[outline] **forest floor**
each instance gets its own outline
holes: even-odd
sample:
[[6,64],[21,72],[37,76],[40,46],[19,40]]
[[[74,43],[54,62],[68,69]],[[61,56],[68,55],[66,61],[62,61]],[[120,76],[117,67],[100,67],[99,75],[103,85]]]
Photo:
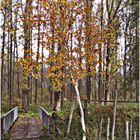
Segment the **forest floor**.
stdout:
[[[29,139],[32,140],[81,140],[83,132],[81,128],[81,121],[80,112],[77,104],[75,102],[75,108],[72,121],[70,132],[71,133],[67,134],[67,129],[70,112],[71,106],[69,102],[67,102],[61,110],[57,112],[58,117],[57,120],[57,125],[61,133],[59,134],[56,133],[54,128],[52,122],[50,124],[49,131],[48,128],[42,127],[42,125],[38,115],[38,106],[36,105],[30,105],[28,113],[24,113],[20,112],[18,120],[12,128],[8,137],[11,138],[6,140],[20,140],[18,139],[27,140]],[[98,134],[101,115],[103,118],[102,122],[101,139],[105,140],[106,137],[107,119],[110,118],[110,134],[111,132],[112,123],[113,115],[113,106],[112,104],[105,106],[92,104],[88,104],[87,110],[86,125],[87,136],[88,140],[97,140],[98,138]],[[125,140],[125,127],[126,129],[125,122],[128,121],[132,121],[132,125],[133,127],[132,132],[136,131],[138,134],[138,120],[139,116],[138,111],[138,104],[122,104],[122,103],[117,105],[116,123],[115,134],[115,140]],[[49,104],[43,104],[40,106],[43,106],[49,113],[51,115],[53,106],[52,108]]]
[[[63,108],[61,111],[57,112],[58,116],[57,123],[57,125],[61,132],[61,133],[59,136],[56,132],[55,134],[55,130],[50,124],[50,129],[44,128],[44,138],[43,136],[41,140],[46,140],[46,136],[48,140],[81,140],[83,135],[83,131],[82,130],[80,112],[77,104],[75,102],[75,108],[74,112],[71,126],[69,135],[67,132],[68,122],[69,118],[71,105],[67,103]],[[113,116],[113,104],[110,104],[106,106],[103,106],[98,104],[96,105],[91,103],[90,105],[89,103],[87,109],[86,126],[87,136],[88,140],[97,140],[98,138],[99,127],[101,115],[103,117],[102,124],[101,136],[101,140],[105,140],[106,138],[107,119],[110,118],[110,133],[111,135]],[[129,126],[132,119],[132,134],[135,130],[136,131],[138,135],[138,119],[139,117],[138,104],[127,104],[121,103],[117,105],[116,121],[115,134],[115,140],[126,140],[125,132],[126,128],[126,124],[125,126],[126,121],[129,121]],[[51,108],[47,105],[42,106],[46,109],[46,110],[51,111]],[[132,135],[133,138],[133,134]]]

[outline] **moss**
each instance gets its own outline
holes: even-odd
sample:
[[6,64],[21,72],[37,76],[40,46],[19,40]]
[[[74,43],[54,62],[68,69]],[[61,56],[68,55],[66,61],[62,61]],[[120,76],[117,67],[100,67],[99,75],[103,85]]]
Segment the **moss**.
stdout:
[[19,113],[19,117],[33,117],[38,118],[39,117],[37,112],[33,112],[29,111],[28,113]]

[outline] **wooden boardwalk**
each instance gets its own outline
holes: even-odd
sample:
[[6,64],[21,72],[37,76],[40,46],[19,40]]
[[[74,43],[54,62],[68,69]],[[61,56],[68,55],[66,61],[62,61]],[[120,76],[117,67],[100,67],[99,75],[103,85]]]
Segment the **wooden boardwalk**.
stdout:
[[30,117],[19,117],[18,119],[12,128],[10,133],[11,137],[10,140],[39,140],[43,133],[42,130],[42,124],[40,120],[41,119]]

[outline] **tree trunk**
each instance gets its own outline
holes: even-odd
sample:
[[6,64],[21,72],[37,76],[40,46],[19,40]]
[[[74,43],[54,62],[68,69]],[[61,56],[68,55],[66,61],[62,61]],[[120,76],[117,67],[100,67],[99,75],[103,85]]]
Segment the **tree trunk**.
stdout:
[[23,90],[22,93],[23,91],[22,96],[22,107],[25,113],[27,113],[28,109],[28,100],[27,102],[28,98],[28,90]]
[[112,129],[111,140],[114,140],[115,127],[116,119],[116,112],[117,100],[117,96],[118,94],[116,90],[115,89],[115,94],[114,105],[113,118]]
[[135,132],[134,130],[134,140],[137,140],[136,130]]
[[[17,55],[16,57],[17,53],[18,52],[16,52],[18,47],[17,44],[17,16],[18,10],[16,9],[14,13],[15,17],[14,26],[14,37],[13,35],[14,45],[13,58],[13,72],[12,77],[13,81],[12,82],[14,86],[15,84],[15,75],[18,73],[15,73],[15,63],[17,59]],[[12,92],[13,95],[15,93],[15,89],[13,85]],[[18,91],[16,89],[16,91],[18,94],[19,95]]]
[[52,84],[52,79],[50,77],[49,81],[50,80],[49,90],[50,94],[50,107],[53,103],[53,97]]
[[[10,102],[10,108],[12,104],[12,72],[13,68],[12,65],[13,61],[12,63],[13,59],[13,55],[12,57],[13,49],[12,51],[13,47],[13,34],[11,31],[10,36],[10,65],[9,76],[9,80],[10,84],[9,82],[9,88]],[[13,27],[12,18],[13,20],[12,15],[12,0],[10,2],[10,30],[13,31]]]
[[[42,47],[42,60],[41,73],[41,104],[43,102],[43,98],[44,90],[43,91],[44,85],[44,79],[43,74],[44,76],[44,71],[43,64],[44,58],[43,45]],[[43,40],[43,39],[42,38],[42,40]]]
[[132,140],[132,134],[133,126],[133,122],[131,118],[130,123],[130,140]]
[[[17,69],[17,93],[19,98],[20,96],[20,76],[19,78],[20,75],[19,70],[19,66]],[[16,54],[17,58],[16,56],[16,61],[18,64],[18,46],[16,51],[17,55]]]
[[129,123],[130,122],[126,121],[126,140],[129,140]]
[[9,96],[8,101],[9,104],[8,104],[10,108],[10,97],[11,99],[10,94],[10,64],[9,66],[10,60],[9,62],[10,58],[9,60],[10,52],[10,48],[9,50],[10,46],[10,42],[9,44],[10,40],[10,34],[8,29],[8,45],[7,50],[8,54],[7,57],[7,63],[8,67],[7,65],[8,77],[7,75],[8,79],[7,90],[7,92]]
[[[29,24],[28,20],[30,20],[30,13],[31,15],[30,9],[32,4],[32,0],[26,0],[26,3],[24,12],[26,15],[24,16],[24,20],[25,20],[23,24],[24,26],[24,57],[25,61],[29,56],[30,59],[30,53],[28,52],[30,48],[30,42],[31,44],[30,40],[31,41],[30,35],[31,31],[30,33],[31,25],[31,23]],[[29,88],[30,86],[30,81],[29,83],[30,78],[31,77],[27,76],[24,74],[23,76],[25,77],[25,81],[23,81],[24,83]],[[29,101],[30,91],[28,88],[27,92],[29,93],[27,93],[28,97],[28,101]],[[23,94],[24,92],[24,88],[22,92]],[[26,65],[23,65],[23,69],[25,66]],[[28,104],[29,106],[29,103]]]
[[[30,104],[34,103],[33,102],[33,79],[34,81],[32,74],[30,77],[30,96],[29,94],[30,98],[29,96],[30,100]],[[32,43],[32,27],[30,30],[30,46],[31,54],[30,52],[31,60],[31,65],[33,65],[33,61],[32,56],[33,56]]]
[[[16,57],[16,63],[18,63],[18,56],[19,58],[18,51],[17,38],[17,22],[18,10],[16,10],[15,13],[15,26],[14,39],[14,43],[16,51],[16,55],[15,53]],[[19,72],[19,67],[18,67],[16,72],[17,84],[17,90],[16,91],[19,98],[20,96],[20,84],[19,75],[20,77]]]
[[86,76],[86,92],[87,100],[90,100],[91,88],[91,76],[87,75],[89,76]]
[[[103,93],[102,95],[103,90],[102,86],[103,88],[102,83],[102,77],[101,73],[102,69],[102,63],[101,65],[102,59],[102,44],[99,44],[99,63],[100,61],[99,66],[99,73],[98,71],[99,75],[98,90],[98,95],[99,103],[101,99],[102,101],[102,97]],[[103,29],[103,0],[101,2],[101,33]],[[102,32],[101,34],[101,40],[102,38]]]
[[69,118],[68,126],[67,130],[67,134],[69,134],[72,120],[73,116],[74,109],[75,107],[74,100],[72,101],[71,112]]
[[100,120],[98,130],[98,140],[101,140],[101,135],[102,129],[103,117],[104,116],[100,116]]
[[86,0],[85,3],[86,6],[85,7],[86,18],[85,16],[86,20],[85,25],[85,33],[86,37],[85,39],[85,43],[86,49],[85,47],[86,59],[86,68],[88,74],[90,74],[86,76],[86,92],[87,100],[90,100],[91,88],[91,77],[90,73],[91,71],[90,66],[91,66],[90,62],[88,62],[89,57],[89,53],[91,50],[91,37],[89,33],[90,31],[91,14],[92,8],[92,1]]
[[135,68],[136,74],[136,101],[139,102],[140,101],[139,90],[139,33],[138,29],[139,31],[138,24],[136,24],[136,32],[135,30],[136,34],[136,64]]
[[[37,50],[36,63],[37,67],[38,65],[39,56],[40,44],[40,16],[38,19],[38,37]],[[37,104],[38,100],[38,78],[36,78],[35,81],[35,104]],[[38,1],[38,14],[39,16],[40,12],[39,0]],[[36,69],[36,75],[38,72],[36,67]]]
[[57,111],[61,110],[60,109],[61,103],[61,97],[60,99],[61,95],[61,92],[59,91],[55,91],[54,94],[54,109],[52,110]]
[[78,88],[78,84],[76,81],[75,88],[76,93],[77,97],[77,100],[80,108],[81,116],[81,121],[83,132],[83,139],[81,140],[86,140],[86,127],[84,117],[84,113],[81,101],[79,92]]
[[109,140],[110,136],[110,118],[108,118],[107,123],[107,129],[106,140]]
[[[4,80],[3,82],[4,74],[4,54],[5,40],[5,25],[6,19],[5,14],[6,14],[6,10],[4,8],[5,13],[3,15],[4,17],[3,30],[2,42],[1,55],[1,97],[4,97],[3,96],[3,86]],[[1,99],[1,101],[3,101],[2,98]]]
[[[125,34],[124,40],[125,38],[124,44],[125,46],[124,51],[124,55],[123,68],[124,81],[123,92],[125,100],[126,100],[127,96],[126,93],[126,91],[127,87],[126,89],[127,84],[126,86],[126,79],[127,81],[126,76],[126,72],[127,62],[126,64],[127,60],[127,57],[126,59],[127,55],[127,35]],[[127,32],[128,24],[127,23],[125,30],[126,34]]]

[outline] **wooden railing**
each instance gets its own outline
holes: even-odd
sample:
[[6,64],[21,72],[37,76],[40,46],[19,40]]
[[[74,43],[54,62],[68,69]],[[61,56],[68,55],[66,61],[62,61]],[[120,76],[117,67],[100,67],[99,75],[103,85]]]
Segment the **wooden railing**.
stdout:
[[18,107],[16,107],[12,109],[8,112],[2,116],[1,121],[1,127],[2,135],[6,133],[12,125],[16,120],[18,117]]
[[39,106],[39,115],[42,122],[43,126],[47,126],[49,129],[50,119],[50,115],[49,114],[43,107]]

